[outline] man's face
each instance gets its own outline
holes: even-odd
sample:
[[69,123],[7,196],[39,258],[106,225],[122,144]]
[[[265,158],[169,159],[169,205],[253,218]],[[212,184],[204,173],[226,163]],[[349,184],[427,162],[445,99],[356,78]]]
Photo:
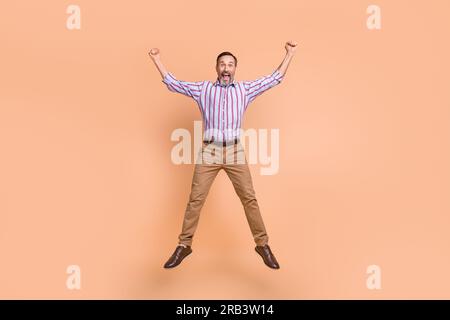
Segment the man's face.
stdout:
[[217,61],[216,69],[217,73],[220,83],[226,85],[232,82],[233,81],[236,68],[234,57],[227,55],[220,57],[218,63]]

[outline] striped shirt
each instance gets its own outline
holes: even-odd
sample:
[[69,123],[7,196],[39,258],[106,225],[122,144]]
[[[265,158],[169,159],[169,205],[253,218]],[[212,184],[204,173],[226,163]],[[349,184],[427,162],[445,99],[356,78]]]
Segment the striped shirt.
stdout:
[[183,94],[194,99],[197,103],[201,112],[203,121],[203,140],[212,140],[221,142],[226,141],[230,141],[240,136],[243,115],[251,102],[258,96],[264,92],[280,83],[284,76],[277,70],[271,74],[252,81],[234,81],[226,85],[221,84],[218,78],[215,82],[207,81],[189,82],[176,79],[170,71],[161,82],[165,83],[170,91]]

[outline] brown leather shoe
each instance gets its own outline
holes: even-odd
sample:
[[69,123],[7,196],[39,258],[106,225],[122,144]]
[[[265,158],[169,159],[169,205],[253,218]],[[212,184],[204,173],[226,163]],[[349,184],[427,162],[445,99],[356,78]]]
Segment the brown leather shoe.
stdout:
[[172,268],[178,266],[186,256],[188,256],[192,251],[192,250],[190,246],[184,247],[180,245],[178,245],[171,257],[170,257],[166,263],[165,262],[164,268]]
[[266,244],[265,246],[256,246],[255,249],[258,254],[262,257],[265,264],[269,267],[275,269],[279,269],[280,267],[278,263],[269,246],[269,245]]

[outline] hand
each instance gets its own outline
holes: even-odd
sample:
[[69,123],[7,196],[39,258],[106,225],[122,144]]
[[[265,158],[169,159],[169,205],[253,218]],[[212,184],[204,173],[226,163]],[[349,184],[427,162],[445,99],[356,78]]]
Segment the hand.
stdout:
[[155,60],[155,59],[159,59],[159,54],[160,52],[158,48],[152,48],[149,53],[148,53],[151,58]]
[[292,41],[288,41],[287,43],[286,41],[285,48],[287,53],[290,54],[294,54],[296,50],[297,46],[297,42]]

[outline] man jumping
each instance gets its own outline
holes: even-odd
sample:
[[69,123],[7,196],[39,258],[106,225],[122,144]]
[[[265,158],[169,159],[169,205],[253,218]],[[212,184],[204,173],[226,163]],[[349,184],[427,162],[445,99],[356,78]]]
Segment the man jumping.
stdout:
[[[237,64],[237,59],[231,52],[221,52],[216,59],[216,66],[217,78],[215,82],[208,81],[190,82],[179,80],[171,73],[167,71],[161,61],[159,49],[153,47],[149,54],[160,73],[165,84],[170,91],[182,94],[194,99],[199,107],[203,121],[203,142],[200,154],[201,163],[196,162],[191,187],[191,191],[185,212],[181,233],[178,238],[179,242],[173,254],[165,264],[164,268],[173,268],[180,264],[184,258],[192,252],[191,246],[194,234],[198,224],[200,213],[214,179],[220,170],[224,169],[231,181],[237,194],[241,201],[256,245],[255,250],[260,255],[267,266],[274,269],[279,269],[280,267],[268,244],[268,237],[255,194],[251,176],[240,138],[241,126],[243,115],[251,102],[258,96],[269,89],[281,83],[297,47],[297,42],[289,41],[285,44],[286,54],[282,62],[274,72],[268,75],[252,81],[234,81]],[[238,158],[243,160],[235,163]]]

